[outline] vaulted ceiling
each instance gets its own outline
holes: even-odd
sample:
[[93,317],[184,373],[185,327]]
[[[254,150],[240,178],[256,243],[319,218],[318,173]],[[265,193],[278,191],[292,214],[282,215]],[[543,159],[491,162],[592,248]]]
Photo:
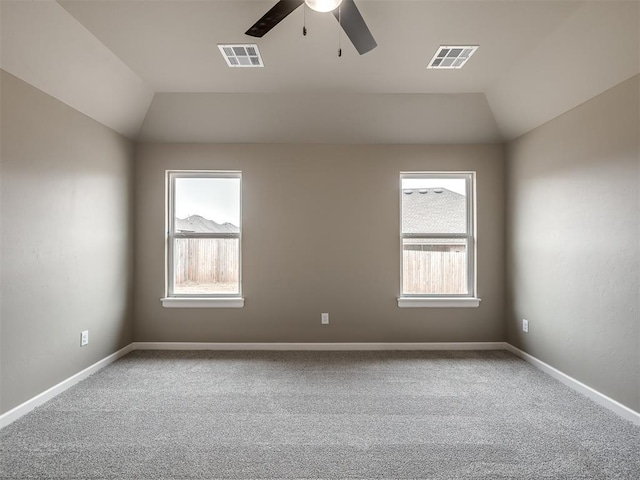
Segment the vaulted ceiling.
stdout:
[[[388,143],[473,143],[509,140],[559,115],[640,72],[640,3],[636,1],[446,0],[355,0],[379,47],[360,57],[339,28],[334,16],[299,8],[260,40],[243,34],[276,0],[60,0],[24,1],[2,0],[1,5],[3,69],[132,139],[169,142]],[[463,70],[434,70],[425,68],[439,44],[481,46]],[[217,47],[219,43],[257,43],[264,58],[265,68],[228,68]],[[343,55],[336,55],[340,38]],[[303,21],[309,34],[302,37]]]

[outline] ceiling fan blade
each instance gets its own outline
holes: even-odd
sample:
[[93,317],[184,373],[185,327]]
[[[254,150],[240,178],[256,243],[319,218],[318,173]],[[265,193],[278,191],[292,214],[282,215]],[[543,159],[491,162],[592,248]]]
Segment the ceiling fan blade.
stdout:
[[304,3],[304,0],[280,0],[248,30],[244,34],[256,37],[262,37],[297,8]]
[[335,18],[339,20],[344,31],[349,38],[360,55],[366,53],[376,47],[377,44],[359,11],[353,0],[343,0],[341,6],[337,9],[333,11]]

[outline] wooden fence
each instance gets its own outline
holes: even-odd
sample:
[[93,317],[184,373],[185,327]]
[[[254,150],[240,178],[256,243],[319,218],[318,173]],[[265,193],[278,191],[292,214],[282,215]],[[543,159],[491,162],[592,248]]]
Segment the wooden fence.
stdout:
[[174,266],[175,284],[179,285],[192,283],[201,284],[237,284],[239,280],[239,239],[176,239],[174,246],[175,265]]
[[[200,290],[237,288],[239,280],[239,239],[176,239],[174,253],[176,261],[174,266],[175,284],[178,289],[188,291],[191,285]],[[467,264],[464,246],[454,245],[444,245],[421,247],[406,245],[403,254],[403,293],[463,294],[467,292]]]
[[467,294],[467,269],[466,254],[463,247],[453,246],[434,250],[404,249],[403,254],[403,293],[412,294]]

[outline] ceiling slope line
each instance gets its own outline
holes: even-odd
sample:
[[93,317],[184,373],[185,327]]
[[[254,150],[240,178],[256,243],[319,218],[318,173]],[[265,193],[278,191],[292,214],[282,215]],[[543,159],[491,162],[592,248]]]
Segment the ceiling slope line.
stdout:
[[137,74],[60,5],[56,2],[27,2],[10,1],[0,2],[2,29],[2,69],[56,99],[130,139],[136,139],[141,131],[143,121],[153,98],[153,91]]

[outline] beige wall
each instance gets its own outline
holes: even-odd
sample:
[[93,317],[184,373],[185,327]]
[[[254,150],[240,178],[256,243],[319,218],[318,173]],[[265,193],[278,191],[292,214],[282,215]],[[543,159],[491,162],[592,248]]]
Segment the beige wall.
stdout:
[[[143,144],[138,147],[136,166],[136,260],[135,341],[252,342],[436,342],[501,341],[505,339],[503,312],[504,235],[503,154],[502,146],[388,146]],[[201,169],[242,170],[243,176],[243,287],[246,303],[243,309],[165,309],[160,302],[164,289],[165,173],[166,169]],[[477,170],[478,212],[478,290],[482,300],[480,308],[436,309],[399,309],[396,302],[399,291],[399,172],[418,170]],[[320,322],[321,311],[330,313],[330,325],[324,327]]]
[[[85,368],[131,342],[132,254],[133,244],[132,227],[133,145],[116,133],[3,71],[1,78],[2,123],[0,184],[1,196],[1,311],[1,380],[0,413],[5,412]],[[90,344],[80,348],[80,332],[86,329],[90,331]]]
[[[510,143],[507,152],[507,211],[508,299],[507,318],[509,342],[633,409],[640,411],[640,121],[640,75],[629,80]],[[521,330],[521,318],[530,320],[530,333],[524,334]]]

